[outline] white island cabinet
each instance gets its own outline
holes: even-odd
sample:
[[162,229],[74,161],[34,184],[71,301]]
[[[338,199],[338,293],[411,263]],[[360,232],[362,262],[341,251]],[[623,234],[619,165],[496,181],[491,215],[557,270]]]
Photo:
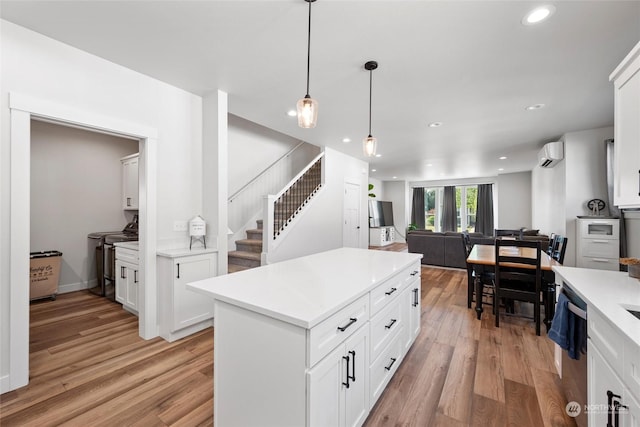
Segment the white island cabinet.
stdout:
[[214,424],[219,427],[234,426],[360,426],[365,421],[372,407],[397,369],[419,330],[420,302],[420,255],[349,248],[334,250],[188,284],[187,288],[214,299]]

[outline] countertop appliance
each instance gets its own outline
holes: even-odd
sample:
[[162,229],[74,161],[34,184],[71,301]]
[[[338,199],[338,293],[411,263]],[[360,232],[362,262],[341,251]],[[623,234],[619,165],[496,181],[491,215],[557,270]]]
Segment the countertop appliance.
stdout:
[[138,215],[135,214],[131,222],[128,223],[123,230],[119,231],[96,232],[88,234],[88,238],[95,243],[95,254],[97,274],[97,285],[88,290],[97,295],[106,297],[114,302],[115,298],[115,252],[114,243],[126,241],[138,241]]
[[[567,351],[562,351],[562,387],[564,391],[567,402],[575,402],[579,405],[580,410],[575,418],[576,423],[578,427],[588,427],[586,410],[587,406],[587,354],[581,354],[579,360],[570,358]],[[585,322],[584,329],[586,331],[587,304],[564,282],[562,286],[562,291],[568,299],[568,308],[576,317],[578,321]]]

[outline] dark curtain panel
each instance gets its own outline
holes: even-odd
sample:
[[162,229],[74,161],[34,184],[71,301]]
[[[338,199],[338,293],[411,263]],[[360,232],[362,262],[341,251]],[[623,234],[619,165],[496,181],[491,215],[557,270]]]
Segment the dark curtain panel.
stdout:
[[494,216],[493,207],[492,188],[492,184],[478,184],[477,199],[476,222],[475,231],[487,236],[492,236],[494,233]]
[[416,227],[419,231],[425,229],[425,211],[424,188],[422,187],[413,188],[412,206],[411,217],[411,223],[416,225]]
[[455,186],[444,186],[443,205],[443,213],[442,219],[443,223],[442,230],[443,232],[450,231],[457,231],[456,193]]
[[619,226],[619,254],[621,258],[627,256],[626,227],[625,228],[624,212],[617,207],[613,203],[614,179],[614,139],[605,139],[607,168],[607,179],[608,201],[607,205],[611,216],[620,217]]

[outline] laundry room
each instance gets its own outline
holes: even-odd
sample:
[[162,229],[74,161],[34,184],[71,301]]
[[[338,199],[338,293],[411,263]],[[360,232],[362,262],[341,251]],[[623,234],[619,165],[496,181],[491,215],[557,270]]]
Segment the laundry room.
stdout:
[[[132,168],[127,169],[132,159],[137,159],[139,141],[73,127],[36,120],[31,120],[30,218],[30,248],[33,262],[40,252],[60,258],[52,264],[58,268],[57,286],[44,291],[31,288],[31,300],[45,300],[58,294],[82,290],[90,290],[97,295],[109,297],[108,287],[103,279],[106,273],[113,274],[112,260],[102,254],[101,249],[107,234],[115,241],[137,240],[137,205],[131,205],[134,201],[123,196],[125,174],[131,172]],[[135,174],[128,179],[138,190],[137,163],[135,163]],[[102,233],[102,240],[88,237],[97,233]]]

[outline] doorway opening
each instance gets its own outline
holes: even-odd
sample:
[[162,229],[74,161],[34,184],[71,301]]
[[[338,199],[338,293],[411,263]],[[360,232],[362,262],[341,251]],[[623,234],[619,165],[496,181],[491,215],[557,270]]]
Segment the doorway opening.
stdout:
[[157,131],[146,126],[43,100],[20,94],[11,93],[9,99],[11,124],[10,223],[10,294],[9,355],[10,377],[2,385],[2,393],[28,384],[29,360],[29,273],[31,194],[30,164],[31,160],[31,120],[38,120],[122,137],[139,141],[139,185],[140,195],[139,212],[140,224],[139,228],[140,280],[142,284],[139,293],[139,335],[146,340],[158,336],[157,317],[156,252],[156,190],[155,186]]

